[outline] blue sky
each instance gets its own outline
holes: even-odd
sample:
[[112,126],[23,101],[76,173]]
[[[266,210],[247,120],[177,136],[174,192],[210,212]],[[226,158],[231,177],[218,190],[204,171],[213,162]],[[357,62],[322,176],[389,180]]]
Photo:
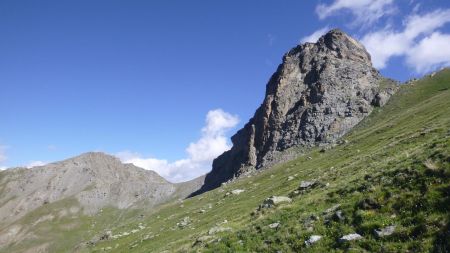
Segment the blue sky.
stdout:
[[251,117],[262,101],[266,83],[286,51],[302,41],[315,40],[319,34],[331,28],[338,27],[361,40],[373,55],[374,62],[384,75],[402,81],[425,74],[450,63],[450,0],[432,0],[426,1],[398,0],[258,1],[120,1],[108,0],[86,1],[37,1],[3,0],[0,4],[0,167],[27,166],[60,160],[89,151],[102,151],[119,156],[124,161],[155,170],[172,181],[183,181],[208,171],[212,159],[230,146],[228,138]]

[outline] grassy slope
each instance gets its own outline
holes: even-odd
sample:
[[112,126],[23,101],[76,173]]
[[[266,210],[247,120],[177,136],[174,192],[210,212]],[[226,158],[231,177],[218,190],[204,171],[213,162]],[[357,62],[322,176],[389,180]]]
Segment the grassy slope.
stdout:
[[[404,86],[385,107],[377,110],[346,137],[348,143],[323,152],[315,149],[293,161],[279,165],[255,175],[185,201],[173,201],[154,210],[134,210],[122,211],[107,209],[95,216],[71,215],[36,224],[29,230],[38,237],[5,248],[6,252],[19,252],[49,242],[51,252],[112,252],[185,252],[198,251],[221,252],[284,252],[375,251],[394,252],[438,250],[448,246],[449,231],[450,117],[450,70],[446,70],[433,77],[417,82],[412,86]],[[274,195],[287,195],[296,189],[302,180],[320,180],[326,186],[314,189],[294,198],[292,204],[266,210],[253,215],[251,214],[265,198]],[[46,205],[23,218],[16,224],[29,225],[46,214],[53,213],[56,218],[58,211],[78,204],[67,200]],[[219,240],[210,243],[193,245],[197,238],[205,234],[216,225],[233,228],[232,232],[219,233],[213,236]],[[331,222],[325,225],[322,212],[335,204],[340,204],[345,219]],[[398,226],[394,235],[381,239],[375,237],[372,230],[392,224]],[[88,247],[86,242],[110,229],[114,235],[129,233],[121,238],[102,240]],[[364,236],[363,240],[340,244],[338,239],[344,234],[357,232]],[[322,235],[323,239],[311,247],[306,248],[304,242],[311,234]],[[368,198],[381,206],[374,209],[361,208],[359,203]],[[319,217],[310,231],[304,223],[312,214]],[[190,217],[191,223],[182,229],[176,225],[185,217]],[[226,192],[235,189],[245,189],[244,193],[225,197]],[[267,225],[278,221],[282,225],[277,229],[271,229]],[[294,180],[288,181],[286,177],[296,175]]]
[[[194,198],[162,206],[156,213],[141,221],[137,221],[113,229],[113,234],[131,230],[142,221],[147,227],[134,234],[114,240],[106,240],[89,249],[95,252],[102,252],[104,247],[113,252],[138,252],[185,251],[236,252],[242,251],[265,252],[290,252],[307,251],[311,252],[348,251],[420,252],[427,251],[444,252],[449,249],[449,233],[450,121],[450,70],[444,70],[432,78],[427,77],[411,86],[404,86],[385,107],[377,110],[353,131],[345,137],[349,142],[324,152],[315,149],[293,161],[283,164]],[[287,195],[297,188],[301,180],[320,180],[326,186],[314,189],[294,198],[294,203],[251,215],[264,199],[272,195]],[[233,228],[232,232],[219,233],[214,236],[220,239],[210,243],[193,245],[197,238],[206,234],[209,229],[218,224]],[[345,218],[325,224],[322,212],[335,204],[340,204]],[[375,236],[373,230],[395,224],[397,229],[393,235],[380,239]],[[347,243],[338,242],[341,236],[355,232],[360,233],[364,239]],[[304,243],[312,234],[322,235],[323,239],[311,247],[306,247]],[[319,220],[315,222],[312,231],[305,227],[305,220],[312,215],[318,216]],[[175,224],[187,216],[191,219],[190,225],[181,229]],[[360,203],[368,198],[381,207],[365,208]],[[225,193],[233,189],[245,189],[244,193],[225,197]],[[282,225],[277,229],[271,229],[267,225],[278,221]],[[295,180],[287,181],[289,175],[296,175]],[[207,212],[201,213],[200,208]]]

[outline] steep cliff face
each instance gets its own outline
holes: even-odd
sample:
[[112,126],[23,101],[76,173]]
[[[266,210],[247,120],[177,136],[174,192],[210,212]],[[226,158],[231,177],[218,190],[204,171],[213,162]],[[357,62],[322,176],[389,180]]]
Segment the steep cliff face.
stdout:
[[247,171],[261,168],[272,164],[279,152],[294,146],[302,146],[309,147],[324,144],[332,143],[345,134],[371,112],[374,106],[383,106],[396,89],[394,85],[381,76],[379,72],[373,68],[370,56],[363,45],[338,29],[328,32],[315,43],[308,43],[297,46],[284,55],[283,61],[268,82],[264,101],[247,124],[232,137],[233,148],[214,160],[212,171],[205,177],[205,183],[200,192],[218,187],[221,183],[238,176]]

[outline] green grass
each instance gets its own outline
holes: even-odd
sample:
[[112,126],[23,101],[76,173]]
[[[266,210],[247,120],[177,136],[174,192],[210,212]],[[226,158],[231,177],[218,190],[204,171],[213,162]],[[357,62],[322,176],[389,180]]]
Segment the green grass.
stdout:
[[[84,252],[135,252],[354,252],[449,252],[450,171],[450,70],[445,70],[435,75],[401,88],[385,107],[377,109],[344,138],[349,142],[322,152],[319,148],[310,150],[292,161],[282,164],[193,198],[182,201],[174,201],[152,210],[139,210],[120,213],[116,210],[111,210],[93,217],[85,217],[80,226],[72,231],[67,243],[63,238],[68,232],[61,231],[54,252],[73,251],[74,245],[84,245],[77,251]],[[287,196],[297,189],[301,180],[317,180],[321,182],[321,186],[295,196],[291,204],[255,211],[265,198],[275,195]],[[136,229],[135,233],[116,239],[100,240],[86,247],[86,242],[109,229],[116,235]],[[209,229],[217,225],[232,228],[232,231],[215,234],[211,242],[193,244],[198,238],[207,234]],[[378,238],[373,231],[390,225],[396,225],[396,231],[390,236]],[[322,212],[339,203],[343,218],[339,219],[331,214],[327,217]],[[338,239],[348,233],[360,233],[364,239],[350,242],[342,242]],[[322,235],[322,240],[307,248],[304,242],[311,235]],[[176,225],[185,217],[190,217],[191,223],[183,228]],[[235,189],[245,189],[240,195],[225,196],[227,192]],[[312,215],[319,218],[312,225],[306,226]],[[267,226],[275,221],[281,224],[279,228],[273,229]],[[88,228],[94,222],[99,225],[94,229]],[[295,180],[287,181],[288,176],[295,176]],[[138,229],[140,223],[146,228]]]
[[[124,238],[102,242],[90,249],[95,252],[101,252],[104,247],[112,247],[112,252],[175,252],[205,251],[210,252],[293,252],[303,251],[316,252],[344,251],[395,252],[419,252],[426,251],[445,252],[448,248],[449,209],[450,113],[450,71],[446,70],[431,78],[427,77],[411,86],[403,86],[385,107],[376,110],[344,138],[350,142],[324,152],[314,149],[295,160],[274,167],[249,178],[244,179],[180,203],[172,203],[165,205],[144,221],[148,228]],[[317,180],[328,186],[317,188],[295,197],[292,204],[252,214],[264,199],[272,195],[288,195],[297,188],[301,180]],[[209,229],[225,220],[229,222],[221,226],[233,227],[233,232],[226,232],[215,235],[217,239],[210,243],[193,245],[197,238],[206,234]],[[326,223],[322,212],[335,204],[340,204],[344,220],[332,220]],[[379,239],[375,235],[373,230],[396,224],[396,230],[393,235]],[[341,244],[339,237],[354,232],[361,234],[365,239]],[[323,235],[322,240],[310,247],[306,247],[304,242],[313,234]],[[380,206],[375,209],[361,208],[361,202],[369,198]],[[175,224],[188,215],[193,223],[181,230]],[[320,218],[309,231],[304,223],[312,214]],[[225,193],[233,189],[246,189],[241,195],[225,197]],[[117,227],[116,231],[126,231],[137,224],[129,224],[123,227]],[[277,229],[271,229],[267,225],[278,221],[282,225]],[[296,174],[295,180],[287,181],[287,177]],[[206,213],[200,213],[199,209],[205,209]]]

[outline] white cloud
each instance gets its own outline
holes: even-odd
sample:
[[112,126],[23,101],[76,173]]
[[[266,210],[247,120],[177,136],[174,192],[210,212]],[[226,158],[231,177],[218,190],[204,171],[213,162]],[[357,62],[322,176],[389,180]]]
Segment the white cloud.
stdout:
[[[404,23],[404,29],[400,31],[395,31],[389,27],[373,32],[367,34],[362,38],[362,42],[365,46],[371,55],[374,66],[378,68],[384,68],[391,57],[398,56],[406,56],[408,59],[408,64],[419,72],[430,69],[432,65],[440,63],[433,59],[442,49],[437,47],[432,48],[431,45],[436,44],[440,44],[442,39],[447,35],[435,36],[432,41],[427,37],[450,21],[450,10],[438,10],[422,15],[415,14],[408,17]],[[428,53],[420,54],[419,50],[426,47]],[[414,62],[414,58],[424,60],[421,62]],[[448,44],[444,47],[448,48]]]
[[48,162],[40,161],[32,161],[28,163],[25,167],[29,168],[29,169],[34,167],[46,165],[47,163]]
[[414,47],[408,52],[407,59],[407,64],[415,68],[416,72],[423,73],[444,66],[450,66],[450,34],[443,34],[436,32],[422,40]]
[[318,30],[307,36],[303,37],[300,41],[302,43],[310,42],[311,43],[316,43],[319,38],[331,29],[327,26]]
[[394,56],[398,56],[404,54],[409,47],[411,42],[409,40],[405,39],[403,33],[397,33],[387,30],[382,30],[367,34],[363,37],[361,41],[371,56],[373,64],[377,68],[385,68],[387,63],[390,58]]
[[208,111],[205,124],[201,131],[202,133],[201,138],[197,141],[189,144],[186,150],[188,157],[174,162],[170,162],[166,160],[150,157],[146,158],[139,154],[127,151],[117,153],[116,156],[126,163],[132,163],[137,166],[148,170],[152,170],[168,180],[174,182],[180,182],[189,180],[206,173],[210,170],[213,159],[231,148],[225,135],[226,131],[234,127],[238,124],[239,120],[237,116],[227,113],[220,109]]
[[330,16],[334,15],[343,10],[347,10],[351,12],[355,17],[355,24],[367,25],[372,23],[384,16],[394,13],[395,9],[393,4],[394,0],[334,0],[334,2],[330,4],[319,4],[316,8],[316,12],[320,19],[324,19]]
[[4,166],[0,166],[0,171],[5,170],[8,168]]

